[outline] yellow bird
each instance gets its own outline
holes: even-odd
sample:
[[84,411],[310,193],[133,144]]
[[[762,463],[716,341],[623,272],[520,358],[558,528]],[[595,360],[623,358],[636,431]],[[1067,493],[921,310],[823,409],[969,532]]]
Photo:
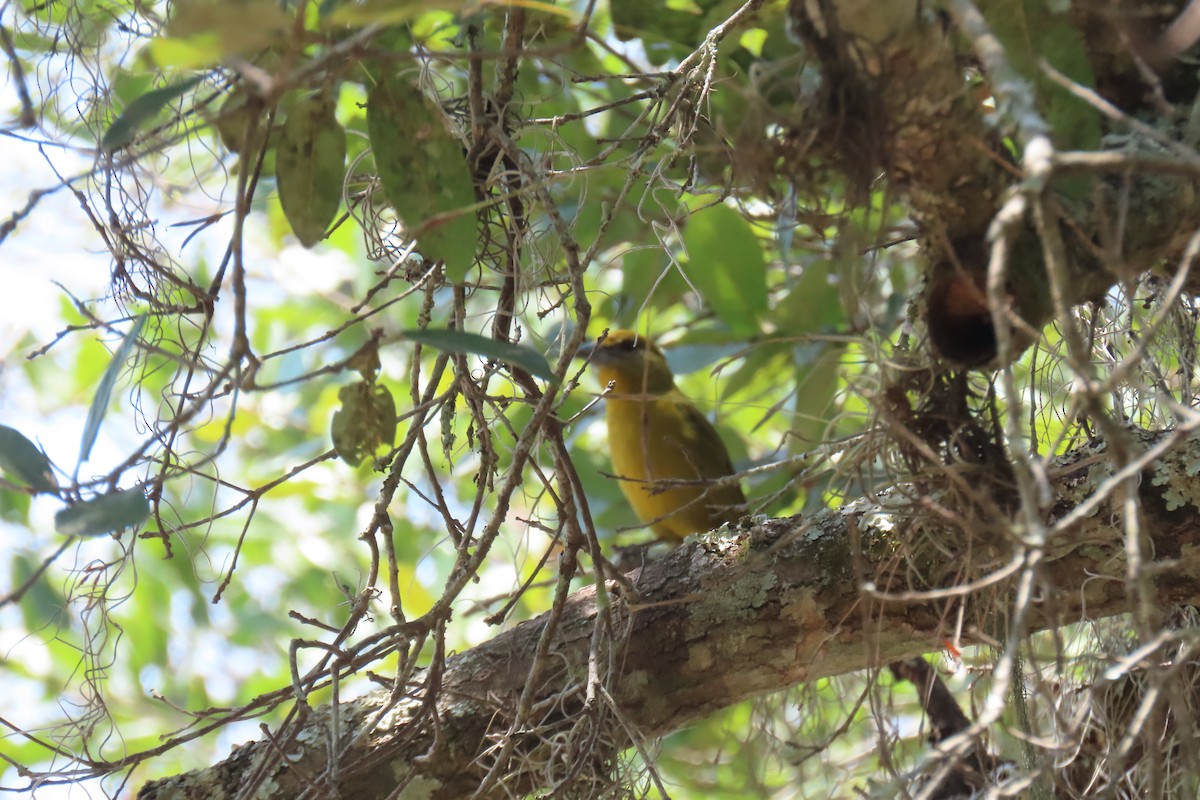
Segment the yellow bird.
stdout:
[[[712,424],[675,386],[674,377],[661,350],[650,339],[628,330],[614,330],[593,346],[582,348],[581,356],[590,356],[602,385],[612,385],[605,401],[609,444],[613,468],[623,493],[640,520],[649,525],[660,540],[677,541],[692,533],[708,531],[739,518],[745,512],[746,498],[737,483],[714,485],[715,481],[734,473],[729,453]],[[690,485],[672,485],[663,481],[695,481]]]

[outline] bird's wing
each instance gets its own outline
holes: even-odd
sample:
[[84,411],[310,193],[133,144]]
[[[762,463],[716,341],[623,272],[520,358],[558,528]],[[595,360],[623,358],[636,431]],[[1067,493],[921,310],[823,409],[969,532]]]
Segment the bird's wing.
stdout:
[[662,396],[659,402],[668,408],[663,410],[680,417],[682,441],[678,444],[693,461],[700,478],[717,478],[729,475],[735,471],[726,447],[715,428],[693,403],[677,390]]

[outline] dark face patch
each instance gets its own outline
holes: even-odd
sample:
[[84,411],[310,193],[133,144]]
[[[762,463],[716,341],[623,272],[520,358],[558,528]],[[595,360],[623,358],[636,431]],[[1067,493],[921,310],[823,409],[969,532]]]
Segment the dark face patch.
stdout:
[[640,337],[636,339],[623,337],[615,340],[606,340],[601,346],[615,351],[628,352],[645,351],[645,337]]
[[627,330],[610,331],[608,337],[581,348],[580,355],[593,358],[595,363],[642,363],[642,359],[652,354],[661,357],[661,353],[649,337],[639,335]]

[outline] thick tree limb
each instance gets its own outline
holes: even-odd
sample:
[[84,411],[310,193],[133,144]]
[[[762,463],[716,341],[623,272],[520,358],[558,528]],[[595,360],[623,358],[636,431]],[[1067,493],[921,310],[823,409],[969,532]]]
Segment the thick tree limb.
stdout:
[[[939,542],[928,510],[939,498],[913,503],[897,489],[876,501],[866,499],[809,518],[769,520],[746,529],[689,543],[632,575],[641,599],[616,598],[613,611],[629,628],[611,640],[620,672],[588,690],[589,658],[596,648],[596,594],[590,587],[573,595],[555,638],[554,661],[538,691],[539,723],[511,733],[508,723],[525,684],[545,616],[526,622],[465,653],[448,658],[436,705],[408,696],[393,703],[381,692],[339,707],[342,755],[332,772],[325,756],[331,717],[328,708],[302,715],[281,764],[278,745],[260,741],[245,746],[213,768],[149,783],[139,795],[144,800],[236,797],[253,770],[268,770],[254,797],[317,797],[329,793],[362,799],[394,797],[456,798],[472,796],[488,766],[488,748],[507,735],[519,736],[518,759],[504,769],[505,779],[488,797],[518,795],[562,780],[578,769],[562,753],[595,753],[595,736],[608,737],[613,755],[629,745],[629,727],[640,737],[658,737],[743,699],[818,678],[876,666],[939,649],[947,618],[984,619],[986,610],[1008,602],[1017,575],[1033,569],[1039,590],[1030,625],[1042,628],[1122,613],[1129,608],[1122,506],[1107,498],[1122,479],[1140,479],[1141,525],[1160,608],[1200,600],[1200,480],[1191,466],[1200,462],[1200,442],[1174,432],[1132,437],[1148,458],[1115,477],[1103,442],[1063,457],[1056,465],[1047,520],[1069,521],[1041,548],[1022,548],[1015,539],[980,542],[946,527]],[[913,526],[920,526],[928,547],[896,546]],[[990,519],[981,529],[1001,529]]]

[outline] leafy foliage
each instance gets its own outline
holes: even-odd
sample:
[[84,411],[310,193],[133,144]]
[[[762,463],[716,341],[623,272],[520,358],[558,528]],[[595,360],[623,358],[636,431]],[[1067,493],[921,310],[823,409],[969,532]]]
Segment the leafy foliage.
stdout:
[[[617,547],[645,539],[611,478],[594,382],[575,353],[607,327],[635,327],[661,342],[680,386],[727,433],[755,515],[813,514],[892,489],[925,515],[894,533],[894,573],[911,595],[943,595],[952,621],[960,598],[992,590],[954,583],[980,560],[1053,560],[1031,531],[1049,462],[1126,423],[1160,428],[1194,413],[1196,309],[1178,282],[1136,277],[1054,322],[1035,348],[997,373],[951,371],[925,348],[921,316],[928,252],[947,235],[900,203],[910,164],[876,140],[898,132],[871,126],[861,84],[838,85],[789,33],[787,2],[434,3],[193,0],[173,3],[13,3],[0,23],[22,118],[55,172],[0,229],[0,244],[16,248],[40,214],[86,238],[72,249],[104,254],[88,268],[112,279],[100,287],[66,285],[52,333],[3,343],[14,364],[2,373],[8,426],[0,426],[0,520],[13,539],[0,606],[7,634],[3,682],[25,701],[5,713],[6,788],[70,778],[97,795],[208,763],[231,742],[282,730],[315,708],[384,686],[398,695],[436,699],[445,654],[487,641],[496,627],[561,608],[570,591],[591,585],[598,596],[592,673],[569,702],[602,715],[630,634],[613,615]],[[919,694],[870,672],[810,682],[788,694],[736,706],[651,746],[623,724],[611,752],[566,750],[567,732],[539,728],[539,705],[497,708],[493,781],[518,770],[514,730],[546,737],[541,790],[648,797],[663,783],[675,798],[891,793],[923,751]],[[946,660],[954,693],[993,693],[990,671],[1028,655],[1027,683],[1043,691],[1032,721],[1011,702],[999,723],[1010,751],[1047,741],[1067,701],[1046,686],[1089,687],[1133,649],[1118,621],[1037,634],[1007,629],[1007,599],[995,598],[996,616],[945,622],[948,640],[969,628],[985,645]],[[1086,150],[1101,143],[1098,115],[1045,75],[1042,58],[1083,85],[1095,82],[1075,19],[1033,2],[980,3],[1057,143]],[[982,68],[965,56],[938,97],[910,106],[1005,116],[1007,84],[982,104],[967,79]],[[962,146],[1008,169],[1022,123]],[[1188,674],[1188,637],[1162,625],[1162,663]],[[79,464],[60,485],[49,456],[82,430]],[[818,148],[831,126],[862,147],[856,164]],[[1076,202],[1112,189],[1092,174],[1063,193]],[[943,554],[929,584],[912,554]],[[1145,606],[1145,576],[1129,574],[1129,593]],[[940,21],[929,53],[949,48]],[[861,613],[876,613],[864,578]],[[1012,454],[1013,472],[984,474]],[[1011,175],[1002,196],[1029,190]],[[113,353],[100,343],[125,330]]]

